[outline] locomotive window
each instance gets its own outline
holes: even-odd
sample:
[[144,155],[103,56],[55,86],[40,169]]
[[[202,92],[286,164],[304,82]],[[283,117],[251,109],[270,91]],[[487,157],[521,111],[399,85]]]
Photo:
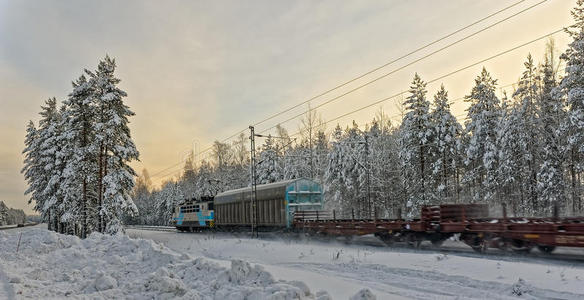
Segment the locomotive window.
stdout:
[[208,205],[208,210],[214,210],[214,203],[212,202],[210,202],[206,205]]

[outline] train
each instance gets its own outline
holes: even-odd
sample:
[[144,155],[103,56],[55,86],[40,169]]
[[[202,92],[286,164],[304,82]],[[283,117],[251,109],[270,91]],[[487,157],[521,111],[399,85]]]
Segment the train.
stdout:
[[374,235],[389,246],[397,242],[404,242],[418,248],[422,242],[427,241],[438,247],[447,239],[455,236],[478,252],[484,252],[489,248],[509,249],[518,252],[527,252],[536,247],[542,252],[551,253],[557,246],[574,247],[584,247],[584,217],[561,218],[557,217],[541,218],[507,217],[505,210],[501,218],[489,217],[489,207],[485,204],[453,204],[425,205],[420,208],[420,217],[413,219],[379,219],[375,217],[371,219],[347,219],[337,218],[335,211],[324,211],[323,187],[318,183],[308,178],[295,179],[260,185],[256,187],[256,208],[254,213],[252,198],[253,189],[249,187],[227,191],[208,198],[187,200],[176,207],[171,222],[179,231],[198,231],[212,229],[232,231],[252,229],[256,231],[288,231],[323,237]]
[[[297,211],[308,211],[323,210],[324,206],[323,190],[321,184],[306,178],[300,178],[265,184],[256,186],[256,212],[252,214],[253,207],[252,196],[252,188],[249,187],[226,191],[218,194],[214,197],[207,197],[200,199],[191,199],[182,203],[176,207],[170,223],[180,231],[198,231],[211,228],[216,228],[229,230],[246,229],[252,225],[263,231],[282,229],[292,229],[294,216]],[[258,219],[252,220],[256,214]]]

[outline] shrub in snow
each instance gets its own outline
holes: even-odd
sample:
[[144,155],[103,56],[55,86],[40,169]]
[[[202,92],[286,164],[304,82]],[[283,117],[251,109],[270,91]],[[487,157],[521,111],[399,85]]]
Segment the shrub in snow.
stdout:
[[532,291],[532,287],[528,284],[527,285],[526,281],[521,278],[519,278],[519,279],[514,285],[513,283],[511,294],[517,296],[522,296],[522,295],[530,293]]

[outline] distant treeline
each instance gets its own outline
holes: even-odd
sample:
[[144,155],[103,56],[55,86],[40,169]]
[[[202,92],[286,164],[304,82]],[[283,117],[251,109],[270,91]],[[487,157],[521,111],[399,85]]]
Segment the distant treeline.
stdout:
[[22,224],[26,222],[26,216],[23,210],[19,209],[8,208],[1,200],[0,202],[0,226],[9,225]]

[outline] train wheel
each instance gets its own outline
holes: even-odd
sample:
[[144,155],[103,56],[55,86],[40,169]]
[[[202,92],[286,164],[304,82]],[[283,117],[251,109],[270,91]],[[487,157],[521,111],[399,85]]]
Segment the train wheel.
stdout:
[[444,241],[444,239],[434,239],[432,240],[431,241],[431,242],[434,247],[439,247],[437,248],[441,247]]
[[543,245],[538,245],[537,247],[539,251],[540,251],[547,254],[551,253],[555,250],[555,246]]
[[408,234],[406,237],[406,241],[408,246],[418,249],[420,248],[421,244],[422,241],[418,239],[417,238],[415,234]]
[[470,246],[475,252],[480,253],[486,253],[486,252],[488,248],[488,243],[485,239],[477,237]]
[[394,245],[395,240],[392,234],[386,233],[375,233],[375,236],[381,240],[385,245],[390,247]]
[[534,246],[530,243],[522,240],[515,239],[511,241],[510,249],[514,252],[517,253],[529,253],[533,247]]

